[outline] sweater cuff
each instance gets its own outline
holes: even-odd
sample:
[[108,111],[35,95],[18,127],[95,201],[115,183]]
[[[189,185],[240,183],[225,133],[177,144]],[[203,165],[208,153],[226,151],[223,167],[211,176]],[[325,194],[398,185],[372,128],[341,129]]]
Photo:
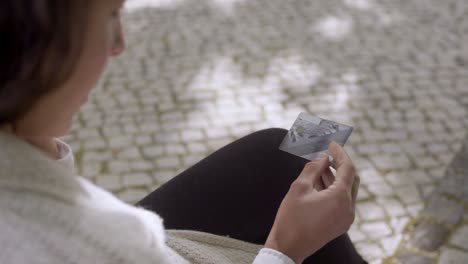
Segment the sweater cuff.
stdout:
[[280,252],[273,249],[267,248],[262,248],[256,257],[253,263],[254,264],[295,264],[293,260]]

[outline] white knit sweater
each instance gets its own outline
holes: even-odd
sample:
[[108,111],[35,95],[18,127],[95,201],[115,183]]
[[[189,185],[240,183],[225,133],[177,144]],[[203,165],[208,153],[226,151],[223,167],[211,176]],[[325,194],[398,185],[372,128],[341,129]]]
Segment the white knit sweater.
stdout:
[[293,264],[292,260],[277,251],[264,249],[260,246],[228,238],[205,233],[182,230],[164,230],[162,219],[156,213],[124,203],[108,192],[96,186],[88,180],[73,173],[73,155],[68,145],[57,139],[62,155],[62,160],[53,161],[33,146],[11,135],[0,131],[0,264],[102,264],[153,263],[188,263],[277,264]]

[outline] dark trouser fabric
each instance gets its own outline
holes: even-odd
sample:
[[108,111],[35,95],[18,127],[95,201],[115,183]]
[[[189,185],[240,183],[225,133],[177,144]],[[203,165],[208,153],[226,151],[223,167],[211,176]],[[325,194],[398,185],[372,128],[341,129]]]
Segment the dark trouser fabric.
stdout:
[[[264,244],[274,221],[276,213],[282,200],[292,183],[300,173],[308,161],[277,149],[288,130],[271,128],[253,133],[225,146],[183,172],[141,200],[137,205],[156,212],[163,218],[166,229],[180,229],[200,231],[230,237],[257,244]],[[358,254],[348,236],[344,235],[332,241],[307,259],[303,263],[351,264],[356,263],[366,263]]]

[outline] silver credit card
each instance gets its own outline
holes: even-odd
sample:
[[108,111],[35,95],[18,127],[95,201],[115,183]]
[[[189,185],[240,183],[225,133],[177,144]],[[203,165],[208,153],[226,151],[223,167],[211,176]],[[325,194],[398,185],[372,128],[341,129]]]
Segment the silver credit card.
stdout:
[[315,160],[319,159],[322,153],[327,153],[328,151],[329,144],[333,141],[343,146],[350,136],[353,130],[353,127],[318,117],[312,116],[303,112],[298,117],[280,145],[279,149],[284,151],[301,157],[310,160]]

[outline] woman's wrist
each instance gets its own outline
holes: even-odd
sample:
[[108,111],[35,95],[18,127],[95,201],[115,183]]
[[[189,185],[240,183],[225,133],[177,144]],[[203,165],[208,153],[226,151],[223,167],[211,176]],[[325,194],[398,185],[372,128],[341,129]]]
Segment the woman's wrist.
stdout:
[[264,246],[265,248],[269,248],[277,251],[287,256],[291,259],[296,263],[298,264],[302,263],[305,258],[306,257],[301,256],[301,254],[297,253],[294,252],[293,248],[283,245],[276,239],[271,238],[269,237],[266,242]]

